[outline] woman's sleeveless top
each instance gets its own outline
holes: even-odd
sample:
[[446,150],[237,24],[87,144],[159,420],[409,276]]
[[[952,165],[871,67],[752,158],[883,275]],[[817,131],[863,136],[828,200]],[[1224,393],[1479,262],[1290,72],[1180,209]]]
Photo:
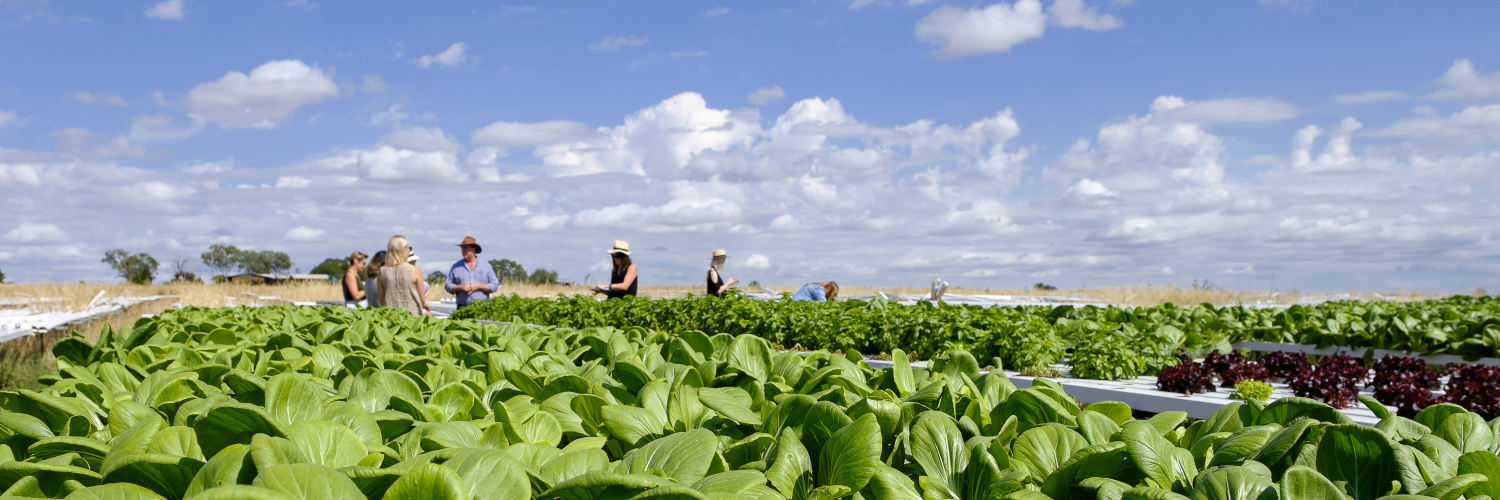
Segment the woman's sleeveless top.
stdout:
[[[638,275],[629,285],[627,289],[623,290],[617,290],[611,289],[606,292],[606,297],[612,299],[627,296],[637,296],[637,284],[639,279]],[[628,272],[628,268],[617,273],[612,273],[611,278],[611,285],[616,284],[623,283],[624,276]]]
[[395,266],[382,267],[380,272],[381,306],[405,309],[415,315],[420,315],[423,309],[420,289],[412,279],[413,265],[406,263]]
[[[350,291],[350,284],[346,273],[345,279],[340,281],[340,287],[342,291],[345,302],[355,301]],[[358,275],[356,273],[356,280]],[[357,283],[355,286],[358,287]]]
[[718,293],[724,284],[724,280],[720,274],[711,269],[707,273],[706,279],[707,295],[722,297],[722,293]]

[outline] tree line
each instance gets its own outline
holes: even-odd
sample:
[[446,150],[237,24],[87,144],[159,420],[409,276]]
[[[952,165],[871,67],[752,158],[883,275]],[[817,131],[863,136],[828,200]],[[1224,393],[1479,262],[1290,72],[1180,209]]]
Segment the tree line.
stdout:
[[[214,282],[222,282],[228,275],[238,272],[258,274],[288,274],[295,264],[285,252],[242,250],[232,245],[216,244],[200,255],[200,261],[213,272]],[[138,284],[151,284],[162,264],[146,252],[132,253],[122,249],[113,249],[106,252],[102,260],[127,281]],[[537,267],[529,273],[524,266],[510,259],[492,259],[487,262],[503,284],[557,284],[559,276],[555,270]],[[315,274],[326,274],[332,281],[341,282],[349,266],[347,258],[327,258],[308,272]],[[191,271],[191,257],[179,256],[169,260],[174,281],[198,281],[198,277]],[[448,276],[441,270],[435,270],[427,275],[427,281],[434,286],[442,284]],[[367,277],[363,271],[358,276],[362,283]],[[5,279],[0,273],[0,283]]]
[[257,274],[288,274],[293,268],[293,262],[287,253],[267,250],[259,251],[241,250],[232,245],[216,244],[209,247],[208,251],[200,255],[201,261],[218,276],[226,276],[235,271]]

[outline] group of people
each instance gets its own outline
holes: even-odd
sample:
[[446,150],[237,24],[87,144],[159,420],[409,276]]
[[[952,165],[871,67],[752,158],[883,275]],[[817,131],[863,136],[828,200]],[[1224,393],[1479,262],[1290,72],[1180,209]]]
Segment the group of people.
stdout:
[[[425,300],[428,286],[417,263],[421,259],[410,246],[406,237],[397,235],[390,239],[385,250],[377,251],[372,258],[361,252],[354,252],[349,258],[349,266],[341,283],[346,307],[355,308],[363,302],[370,308],[385,306],[405,309],[416,315],[431,315],[431,309]],[[359,276],[362,271],[367,277],[361,289]]]
[[[386,249],[371,257],[356,251],[349,258],[349,267],[344,276],[342,289],[346,307],[357,308],[362,301],[369,307],[391,307],[405,309],[415,315],[431,315],[431,309],[426,300],[427,284],[417,263],[419,259],[404,236],[397,235],[389,239]],[[483,249],[474,237],[465,237],[458,246],[463,257],[448,270],[444,289],[455,296],[457,307],[462,308],[482,300],[499,291],[502,286],[493,269],[487,265],[480,265],[478,258]],[[609,284],[592,287],[594,295],[603,294],[609,299],[637,295],[639,276],[637,266],[632,262],[629,243],[618,239],[608,252],[613,262]],[[720,273],[729,256],[724,249],[713,251],[707,275],[706,295],[721,297],[740,280],[734,278],[724,279]],[[791,296],[793,301],[819,301],[836,300],[839,292],[838,284],[831,281],[805,285]],[[362,271],[368,277],[360,288],[359,276]]]

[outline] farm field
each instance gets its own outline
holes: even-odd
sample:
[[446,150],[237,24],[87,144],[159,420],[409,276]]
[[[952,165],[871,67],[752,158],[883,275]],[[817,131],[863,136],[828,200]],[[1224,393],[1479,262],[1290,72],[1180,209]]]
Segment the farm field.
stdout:
[[[173,295],[184,305],[212,307],[296,301],[341,300],[342,295],[336,283],[304,283],[274,286],[231,284],[171,283],[156,285],[114,284],[86,284],[10,283],[0,285],[0,303],[27,305],[48,310],[80,307],[87,304],[102,290],[110,297]],[[1312,293],[1165,287],[1096,287],[1079,289],[1039,290],[1028,288],[951,288],[948,294],[985,295],[1007,295],[1019,297],[1064,296],[1087,302],[1142,306],[1152,306],[1168,302],[1179,304],[1292,304],[1345,299],[1406,301],[1440,297],[1436,294],[1410,291],[1380,292]],[[525,297],[545,297],[589,295],[588,288],[557,285],[506,284],[501,294]],[[649,298],[681,298],[693,294],[702,295],[701,285],[684,286],[642,286],[640,295]],[[855,285],[842,288],[846,295],[871,295],[881,292],[892,294],[928,294],[927,287],[872,287]],[[426,299],[433,301],[453,298],[440,287],[432,287]],[[792,292],[799,285],[767,285],[775,291]],[[760,292],[760,287],[739,287]]]
[[45,389],[1,392],[0,486],[7,496],[43,498],[230,498],[721,499],[1142,499],[1335,498],[1475,499],[1500,495],[1500,423],[1450,404],[1433,405],[1407,418],[1369,399],[1363,402],[1382,417],[1378,426],[1357,425],[1329,405],[1300,397],[1229,404],[1209,419],[1190,421],[1179,411],[1138,419],[1126,404],[1106,401],[1079,404],[1057,384],[1041,378],[1024,390],[965,350],[950,349],[921,369],[897,353],[890,367],[875,369],[852,351],[779,351],[761,336],[652,331],[641,327],[567,329],[414,318],[394,311],[274,306],[249,308],[171,310],[121,330],[105,329],[96,343],[69,337],[53,346],[60,370],[42,379]]
[[[498,297],[458,312],[454,317],[531,323],[576,328],[612,326],[676,332],[691,331],[757,335],[784,349],[838,349],[870,355],[927,359],[961,349],[992,365],[1031,374],[1105,380],[1155,376],[1162,391],[1186,394],[1236,389],[1242,382],[1283,383],[1298,396],[1317,399],[1338,407],[1352,406],[1366,386],[1373,386],[1373,396],[1386,404],[1396,404],[1404,415],[1446,401],[1492,417],[1500,415],[1500,347],[1500,300],[1457,296],[1444,299],[1407,302],[1328,302],[1313,306],[1270,308],[1159,305],[1150,307],[1039,306],[901,305],[882,299],[828,303],[700,298],[649,301],[633,299],[600,302],[584,298],[542,299]],[[1362,361],[1345,354],[1323,356],[1315,363],[1296,350],[1329,346],[1369,353]],[[1248,342],[1281,347],[1247,359],[1235,348]],[[1424,359],[1399,357],[1406,352],[1442,362],[1429,367]],[[1374,350],[1386,350],[1392,358],[1375,363]]]

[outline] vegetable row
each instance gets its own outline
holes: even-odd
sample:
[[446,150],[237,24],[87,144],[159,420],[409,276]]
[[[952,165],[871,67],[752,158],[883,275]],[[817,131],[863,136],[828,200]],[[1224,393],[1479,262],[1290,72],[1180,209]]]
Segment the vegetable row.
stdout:
[[1457,296],[1445,299],[1403,303],[1348,301],[1270,309],[1204,305],[1183,307],[1167,304],[1152,307],[988,306],[922,302],[908,306],[881,299],[823,303],[699,297],[665,300],[627,299],[598,302],[588,297],[528,298],[495,297],[458,311],[454,317],[523,322],[574,328],[634,326],[668,332],[696,330],[710,333],[753,334],[780,346],[854,350],[867,354],[889,353],[898,348],[924,359],[955,349],[967,350],[981,359],[999,358],[1007,368],[1023,369],[1067,362],[1074,377],[1097,379],[1117,379],[1158,373],[1163,367],[1175,365],[1178,348],[1200,356],[1214,350],[1229,352],[1234,341],[1261,341],[1372,348],[1433,354],[1456,354],[1467,358],[1496,357],[1500,350],[1500,299]]
[[852,351],[777,352],[761,336],[598,328],[577,330],[489,325],[415,317],[393,310],[270,307],[171,311],[90,343],[74,336],[55,345],[59,368],[44,391],[0,392],[0,489],[6,497],[102,499],[192,499],[777,500],[1356,499],[1500,499],[1500,424],[1451,404],[1431,405],[1407,419],[1367,401],[1382,418],[1378,426],[1360,426],[1329,405],[1301,398],[1233,403],[1205,420],[1189,422],[1181,411],[1141,418],[1120,402],[1079,403],[1046,378],[1020,389],[1000,371],[983,372],[973,354],[958,349],[933,359],[929,369],[913,368],[899,350],[892,367],[874,370]]
[[1409,417],[1430,406],[1441,403],[1454,404],[1487,418],[1500,417],[1500,367],[1475,364],[1455,363],[1439,367],[1429,367],[1423,359],[1388,355],[1373,363],[1372,370],[1361,360],[1342,353],[1323,357],[1313,364],[1305,353],[1273,352],[1250,361],[1238,353],[1223,355],[1216,351],[1197,363],[1185,352],[1179,352],[1179,365],[1165,367],[1157,378],[1157,387],[1163,391],[1191,394],[1215,391],[1215,377],[1223,388],[1237,388],[1237,396],[1245,383],[1285,382],[1296,396],[1319,400],[1339,408],[1352,406],[1365,387],[1373,389],[1373,399],[1385,405],[1393,406],[1399,415]]

